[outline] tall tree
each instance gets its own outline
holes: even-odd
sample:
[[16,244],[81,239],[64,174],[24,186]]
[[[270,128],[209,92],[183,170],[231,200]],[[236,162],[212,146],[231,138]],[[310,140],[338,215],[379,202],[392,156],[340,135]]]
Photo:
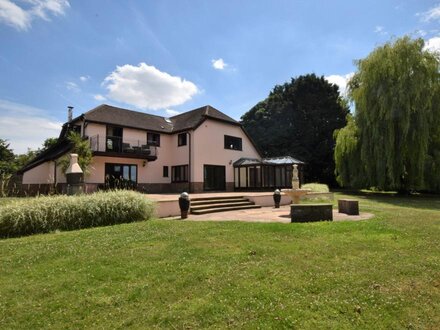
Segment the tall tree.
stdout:
[[6,140],[2,139],[0,139],[0,174],[11,174],[15,172],[16,170],[15,161],[14,163],[15,156],[12,150],[12,149],[9,148],[10,144]]
[[52,137],[51,138],[47,138],[43,143],[41,151],[44,151],[48,149],[54,145],[57,144],[58,140],[58,138]]
[[[358,70],[349,83],[350,96],[355,105],[355,123],[357,127],[359,155],[362,163],[358,172],[349,177],[344,174],[348,172],[349,162],[343,157],[350,157],[349,153],[342,154],[343,148],[338,144],[347,144],[347,140],[352,138],[345,130],[341,130],[335,156],[337,163],[337,174],[341,184],[348,186],[357,186],[361,181],[364,187],[376,187],[380,189],[412,190],[426,189],[425,173],[425,169],[439,172],[435,161],[439,159],[438,150],[440,105],[438,101],[439,85],[439,59],[438,55],[424,49],[424,41],[420,39],[412,39],[406,36],[377,48],[364,59],[357,62]],[[438,175],[436,181],[440,180]]]
[[277,156],[290,155],[307,163],[305,170],[305,181],[310,182],[317,181],[335,185],[333,152],[335,143],[333,136],[334,131],[345,126],[346,122],[346,117],[349,112],[347,104],[341,97],[337,86],[329,83],[324,77],[319,77],[313,74],[310,74],[292,78],[290,82],[275,86],[266,99],[260,102],[242,116],[242,123],[265,156]]

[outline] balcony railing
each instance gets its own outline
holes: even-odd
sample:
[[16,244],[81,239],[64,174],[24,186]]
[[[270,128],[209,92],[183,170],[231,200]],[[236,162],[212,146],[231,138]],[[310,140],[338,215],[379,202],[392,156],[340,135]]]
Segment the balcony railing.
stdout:
[[104,136],[96,135],[89,138],[90,140],[90,147],[93,152],[98,152],[116,154],[120,154],[129,156],[132,155],[144,157],[157,157],[157,148],[154,146],[148,146],[146,140],[134,140],[124,139],[120,137],[112,136]]

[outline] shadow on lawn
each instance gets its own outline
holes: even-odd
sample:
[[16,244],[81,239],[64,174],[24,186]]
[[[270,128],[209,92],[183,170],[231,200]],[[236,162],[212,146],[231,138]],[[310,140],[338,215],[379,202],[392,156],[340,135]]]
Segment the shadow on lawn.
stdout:
[[355,198],[360,198],[365,199],[369,201],[375,201],[381,203],[385,203],[390,204],[394,206],[429,210],[440,211],[440,195],[430,194],[423,194],[403,195],[395,193],[384,192],[372,192],[352,191],[337,190],[334,191],[348,196],[352,196]]

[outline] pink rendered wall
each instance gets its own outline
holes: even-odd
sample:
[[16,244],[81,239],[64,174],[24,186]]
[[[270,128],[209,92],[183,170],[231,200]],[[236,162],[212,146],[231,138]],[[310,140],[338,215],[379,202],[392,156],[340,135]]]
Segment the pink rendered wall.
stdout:
[[61,166],[57,166],[57,175],[56,179],[57,183],[66,183],[66,178],[64,172],[62,170]]
[[101,124],[89,123],[88,123],[84,131],[85,131],[85,135],[91,138],[96,137],[94,136],[99,136],[99,151],[105,151],[106,147],[105,143],[106,135],[106,125]]
[[54,161],[48,161],[37,166],[23,173],[23,179],[22,184],[46,184],[54,182]]
[[133,146],[140,146],[147,143],[147,132],[145,131],[135,129],[127,128],[123,128],[123,141],[124,143],[128,143]]
[[[232,163],[242,157],[260,158],[260,156],[255,148],[240,126],[231,125],[208,119],[195,130],[193,148],[192,152],[194,156],[192,181],[197,182],[203,182],[203,165],[221,165],[226,167],[226,182],[234,182],[233,166]],[[225,149],[224,146],[224,135],[228,135],[242,138],[242,151]]]
[[[157,149],[157,160],[153,161],[146,161],[145,167],[143,164],[144,160],[137,159],[114,157],[109,157],[95,156],[91,165],[90,175],[84,179],[88,183],[103,183],[105,179],[105,163],[129,164],[138,165],[138,183],[171,183],[171,166],[182,165],[188,164],[188,144],[185,146],[178,147],[177,142],[177,134],[173,135],[161,134],[160,141],[160,145]],[[163,177],[163,166],[169,166],[169,177]],[[134,129],[129,136],[132,137],[140,137]],[[125,138],[126,130],[124,127],[124,140]],[[145,134],[145,132],[139,130],[138,132]]]

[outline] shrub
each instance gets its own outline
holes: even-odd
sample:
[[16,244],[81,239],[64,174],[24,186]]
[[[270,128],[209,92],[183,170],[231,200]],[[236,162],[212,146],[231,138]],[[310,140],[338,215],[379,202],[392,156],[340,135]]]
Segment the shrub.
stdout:
[[329,192],[329,189],[327,185],[326,184],[314,183],[309,183],[301,186],[301,189],[309,189],[313,192],[317,192],[324,193]]
[[56,230],[72,230],[91,227],[111,225],[145,220],[151,218],[155,208],[154,203],[143,195],[132,191],[111,191],[109,192],[99,192],[89,195],[65,196],[43,196],[35,198],[15,201],[0,208],[0,237],[13,237],[50,232]]

